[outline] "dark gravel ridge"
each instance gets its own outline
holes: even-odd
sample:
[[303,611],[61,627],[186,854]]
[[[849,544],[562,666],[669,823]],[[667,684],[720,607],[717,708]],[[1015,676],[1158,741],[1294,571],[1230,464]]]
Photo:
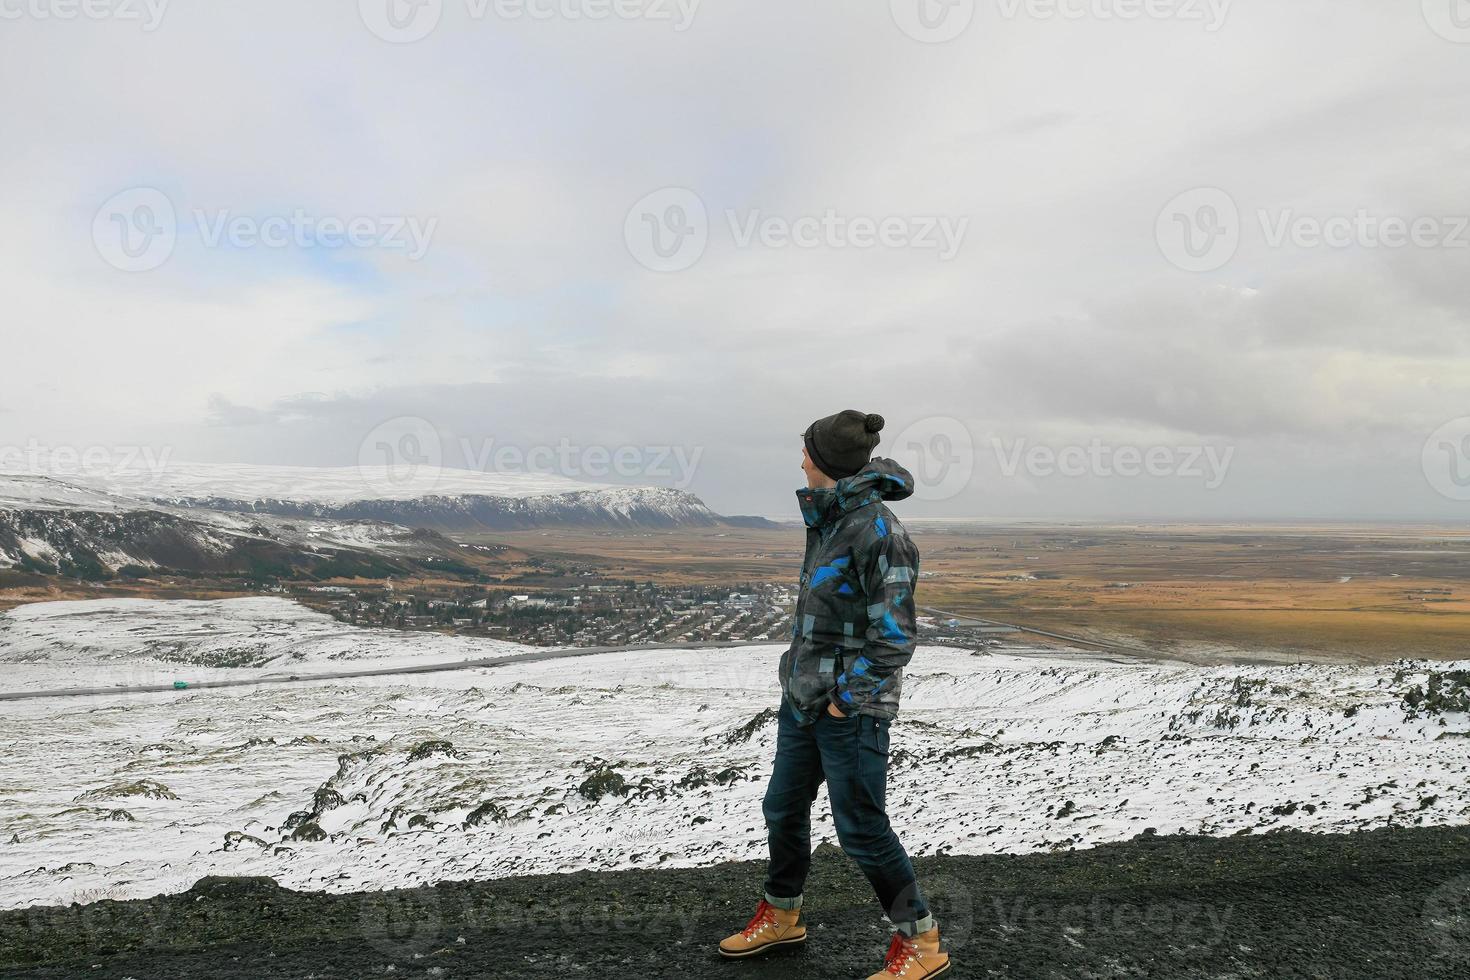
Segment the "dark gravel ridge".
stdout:
[[[808,892],[808,947],[760,961],[724,964],[713,954],[713,943],[748,918],[762,878],[759,863],[732,863],[698,869],[591,872],[457,883],[400,891],[332,895],[282,890],[269,879],[204,879],[187,893],[146,900],[0,912],[0,978],[279,978],[642,977],[865,977],[878,967],[887,936],[865,882],[839,851],[820,848]],[[920,858],[917,863],[958,961],[953,977],[1090,978],[1154,977],[1184,980],[1470,978],[1470,827],[1437,827],[1326,835],[1290,832],[1228,838],[1146,836],[1090,850],[1041,855]]]

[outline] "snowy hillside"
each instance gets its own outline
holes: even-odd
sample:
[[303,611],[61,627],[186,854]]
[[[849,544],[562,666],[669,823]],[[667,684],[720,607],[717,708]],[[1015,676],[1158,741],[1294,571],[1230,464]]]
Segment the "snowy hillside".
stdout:
[[0,509],[21,510],[43,510],[80,509],[100,512],[136,509],[140,503],[137,498],[128,494],[108,491],[86,486],[67,480],[42,475],[0,472]]
[[[9,749],[0,765],[0,901],[9,906],[178,891],[208,873],[269,874],[290,887],[345,890],[563,869],[690,865],[763,855],[760,803],[774,740],[776,646],[738,649],[623,653],[428,675],[172,694],[52,699],[5,704]],[[1465,664],[1364,667],[1192,667],[1019,650],[981,656],[954,649],[922,648],[908,676],[903,716],[893,730],[890,813],[914,853],[979,853],[1083,847],[1156,829],[1224,835],[1292,828],[1320,831],[1470,821],[1470,721]],[[267,600],[217,603],[65,603],[31,606],[0,617],[0,660],[8,685],[77,676],[259,670],[398,655],[458,661],[486,641],[362,631]],[[835,836],[822,797],[813,826],[818,839]]]
[[310,676],[314,672],[513,655],[527,648],[496,640],[350,626],[287,599],[262,596],[210,601],[119,599],[24,604],[0,616],[0,689],[16,691],[93,687],[120,687],[278,675]]
[[723,521],[691,493],[665,488],[621,487],[560,493],[517,496],[455,495],[430,495],[409,499],[358,500],[340,504],[300,503],[292,500],[260,499],[249,501],[214,499],[194,501],[192,505],[223,510],[354,520],[374,520],[447,531],[573,526],[638,528],[717,525]]
[[0,507],[0,568],[101,580],[124,570],[241,574],[298,572],[306,575],[325,568],[338,575],[360,574],[378,577],[417,567],[417,560],[458,559],[458,546],[437,533],[379,521],[320,518],[293,519],[276,516],[129,504],[70,508],[57,505],[55,493],[42,505],[30,507]]

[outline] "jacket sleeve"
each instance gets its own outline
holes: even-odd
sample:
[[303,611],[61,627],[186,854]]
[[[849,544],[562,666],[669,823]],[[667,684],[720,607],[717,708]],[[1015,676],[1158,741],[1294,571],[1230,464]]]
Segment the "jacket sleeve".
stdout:
[[861,653],[849,663],[838,679],[832,697],[840,709],[861,705],[873,700],[890,677],[910,661],[916,644],[916,622],[914,586],[918,576],[918,552],[904,532],[887,533],[880,521],[878,534],[860,557],[858,570],[866,599],[868,624]]

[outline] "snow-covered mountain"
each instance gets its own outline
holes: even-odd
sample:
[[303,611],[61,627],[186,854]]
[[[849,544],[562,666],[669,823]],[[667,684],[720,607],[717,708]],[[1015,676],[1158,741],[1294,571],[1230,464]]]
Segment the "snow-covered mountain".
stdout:
[[491,529],[519,529],[556,526],[658,528],[721,525],[723,520],[689,492],[660,488],[613,487],[518,496],[471,494],[430,494],[409,499],[395,498],[354,499],[342,502],[306,501],[268,497],[247,500],[217,497],[176,499],[178,505],[229,511],[354,520],[373,520],[448,531]]
[[434,531],[369,520],[289,519],[267,514],[235,513],[153,502],[121,491],[32,475],[0,475],[0,568],[91,579],[163,569],[175,572],[215,574],[330,574],[379,576],[417,569],[423,561],[459,561],[462,553],[456,544]]
[[[760,802],[774,746],[778,648],[638,651],[417,675],[316,681],[280,686],[7,702],[0,800],[0,907],[180,892],[207,874],[267,874],[289,887],[345,891],[566,870],[700,865],[764,854]],[[1072,651],[971,652],[924,646],[907,672],[903,712],[892,730],[889,812],[913,853],[983,854],[1082,848],[1154,830],[1217,835],[1465,823],[1470,814],[1470,664],[1218,666],[1125,661]],[[515,645],[470,638],[359,629],[271,598],[213,602],[97,601],[30,605],[0,616],[0,672],[8,689],[209,679],[419,661],[450,662],[516,653]],[[815,838],[835,839],[824,794],[812,815]]]
[[666,488],[590,485],[540,474],[491,474],[457,470],[400,472],[381,468],[266,467],[170,463],[165,467],[68,475],[0,474],[0,567],[99,579],[125,568],[242,573],[316,566],[329,561],[342,574],[384,575],[399,571],[395,558],[452,557],[456,546],[438,533],[547,527],[646,528],[749,526],[752,518],[721,518],[689,492]]
[[[9,499],[31,505],[112,508],[163,507],[345,520],[370,520],[449,531],[564,526],[605,527],[660,527],[715,526],[727,523],[690,492],[668,488],[589,484],[540,473],[496,473],[434,468],[252,466],[171,462],[154,468],[111,469],[103,473],[72,474],[65,477],[0,476],[0,507]],[[734,522],[747,526],[751,519],[739,518]]]

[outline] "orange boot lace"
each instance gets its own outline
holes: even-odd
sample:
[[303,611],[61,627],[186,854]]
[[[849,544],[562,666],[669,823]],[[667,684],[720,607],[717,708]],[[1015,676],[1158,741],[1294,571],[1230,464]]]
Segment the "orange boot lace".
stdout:
[[774,925],[776,921],[775,908],[762,898],[759,903],[754,915],[742,932],[743,936],[748,940],[767,925]]
[[885,971],[891,974],[899,975],[903,972],[911,958],[918,954],[917,946],[907,937],[903,933],[895,932],[892,938],[885,960]]

